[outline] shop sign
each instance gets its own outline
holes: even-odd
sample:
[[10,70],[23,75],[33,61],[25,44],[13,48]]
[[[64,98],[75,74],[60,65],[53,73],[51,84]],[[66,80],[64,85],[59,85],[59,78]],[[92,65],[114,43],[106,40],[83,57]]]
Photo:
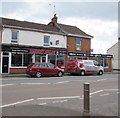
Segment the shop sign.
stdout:
[[28,53],[28,50],[26,49],[11,49],[11,52],[19,52],[24,53]]
[[113,58],[113,55],[108,55],[96,54],[92,54],[80,53],[69,52],[68,55],[71,56],[77,56],[90,57],[95,57],[108,58]]
[[56,54],[56,51],[48,50],[39,50],[35,49],[31,49],[30,48],[29,53],[36,53],[41,54],[39,53],[44,54]]
[[81,53],[77,53],[69,52],[68,55],[71,56],[86,56],[86,54]]
[[56,54],[63,55],[67,55],[67,52],[62,51],[58,51],[58,53]]
[[102,55],[102,58],[113,58],[113,55]]

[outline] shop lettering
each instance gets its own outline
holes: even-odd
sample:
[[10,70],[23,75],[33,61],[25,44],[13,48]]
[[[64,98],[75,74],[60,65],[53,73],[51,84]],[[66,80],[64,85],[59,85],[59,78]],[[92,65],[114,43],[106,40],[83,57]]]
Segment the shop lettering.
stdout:
[[43,50],[30,49],[29,52],[30,53],[36,53],[49,54],[56,54],[56,51]]

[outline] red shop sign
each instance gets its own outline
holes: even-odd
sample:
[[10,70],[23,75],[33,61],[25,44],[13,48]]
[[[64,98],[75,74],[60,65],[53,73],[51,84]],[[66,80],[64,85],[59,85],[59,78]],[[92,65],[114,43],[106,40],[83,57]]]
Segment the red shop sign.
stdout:
[[29,53],[36,53],[49,54],[56,54],[56,51],[46,50],[39,50],[35,49],[31,49],[30,48]]

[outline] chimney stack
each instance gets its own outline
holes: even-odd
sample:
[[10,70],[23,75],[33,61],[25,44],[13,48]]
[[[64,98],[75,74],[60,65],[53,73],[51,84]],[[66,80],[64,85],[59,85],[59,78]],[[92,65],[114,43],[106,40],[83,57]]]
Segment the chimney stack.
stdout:
[[57,24],[57,17],[55,13],[54,16],[51,20],[51,22],[55,24],[56,22]]

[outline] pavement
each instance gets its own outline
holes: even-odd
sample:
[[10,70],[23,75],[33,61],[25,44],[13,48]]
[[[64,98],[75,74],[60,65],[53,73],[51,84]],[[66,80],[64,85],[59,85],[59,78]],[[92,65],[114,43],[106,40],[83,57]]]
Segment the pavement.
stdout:
[[[30,77],[26,74],[0,74],[0,78],[11,77]],[[104,74],[120,74],[120,71],[114,70],[110,72],[104,72]],[[69,73],[65,73],[64,75],[69,75]]]

